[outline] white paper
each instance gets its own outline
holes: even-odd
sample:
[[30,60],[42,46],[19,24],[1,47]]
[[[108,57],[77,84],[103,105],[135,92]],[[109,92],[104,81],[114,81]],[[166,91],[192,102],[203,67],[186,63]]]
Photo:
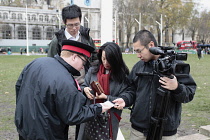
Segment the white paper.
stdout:
[[113,108],[114,105],[115,104],[109,101],[107,101],[103,103],[106,103],[104,104],[111,105]]

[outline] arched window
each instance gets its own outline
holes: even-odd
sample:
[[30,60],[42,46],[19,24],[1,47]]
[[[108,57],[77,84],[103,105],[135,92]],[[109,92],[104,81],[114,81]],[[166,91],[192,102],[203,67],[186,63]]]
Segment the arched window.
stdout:
[[55,23],[57,19],[56,16],[52,16],[51,21],[53,23]]
[[54,29],[52,27],[48,27],[46,31],[46,39],[48,40],[52,40],[52,39],[54,35]]
[[36,15],[32,15],[32,21],[36,21]]
[[31,15],[27,14],[28,21],[30,21],[30,16]]
[[43,15],[39,15],[39,21],[43,21]]
[[12,19],[16,19],[16,14],[14,13],[12,13]]
[[41,32],[40,28],[36,26],[36,27],[33,28],[32,34],[33,38],[32,36],[33,40],[41,40]]
[[18,20],[22,20],[22,14],[19,13],[18,16]]
[[87,13],[84,17],[84,27],[88,28],[88,22],[89,18],[88,20],[88,15]]
[[2,28],[2,39],[11,39],[11,35],[12,31],[11,27],[8,25],[3,25]]
[[22,26],[18,27],[18,39],[26,39],[26,27],[25,26]]
[[3,19],[8,19],[8,13],[3,13]]
[[45,15],[45,21],[48,22],[49,20],[49,16],[47,15]]

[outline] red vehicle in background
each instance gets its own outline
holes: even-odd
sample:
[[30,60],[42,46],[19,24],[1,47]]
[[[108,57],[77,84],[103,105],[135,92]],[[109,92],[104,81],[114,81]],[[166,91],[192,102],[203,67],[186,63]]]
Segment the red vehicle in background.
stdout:
[[101,45],[101,40],[99,39],[93,39],[94,45],[95,43],[96,48],[99,48]]
[[[101,48],[101,39],[93,39],[93,41],[97,49],[99,49],[100,46]],[[112,41],[115,42],[114,38]],[[117,42],[116,44],[118,44]]]
[[193,50],[196,49],[197,49],[197,42],[195,41],[179,41],[179,43],[178,41],[176,45],[179,50],[192,50],[193,48]]

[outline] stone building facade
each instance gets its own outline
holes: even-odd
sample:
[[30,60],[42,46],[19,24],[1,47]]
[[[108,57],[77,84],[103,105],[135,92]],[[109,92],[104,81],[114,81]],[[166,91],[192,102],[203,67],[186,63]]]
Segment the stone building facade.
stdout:
[[[23,0],[22,7],[18,7],[14,5],[8,6],[0,6],[0,48],[6,48],[11,47],[13,51],[19,51],[20,48],[25,48],[28,43],[30,51],[35,50],[35,52],[39,48],[48,48],[48,45],[53,37],[55,32],[58,31],[61,26],[64,26],[62,22],[61,13],[61,9],[66,6],[71,4],[75,4],[81,7],[82,13],[82,19],[81,24],[86,27],[90,28],[90,36],[94,39],[99,39],[100,41],[101,35],[101,0],[28,0],[27,7]],[[125,49],[126,45],[126,36],[125,27],[122,22],[115,18],[113,13],[113,20],[117,21],[116,27],[114,28],[115,24],[113,21],[113,39],[116,39],[120,47]],[[167,32],[163,32],[163,45],[171,45],[176,42],[182,40],[182,34],[178,31],[172,35],[171,29]],[[137,24],[133,29],[130,37],[128,47],[132,48],[132,39],[135,34],[138,30],[138,26]],[[145,25],[142,29],[147,29],[151,31],[157,37],[157,33],[155,27],[149,25]],[[186,35],[185,40],[191,40]],[[26,22],[26,12],[27,16],[28,22]],[[2,5],[2,1],[0,1],[0,5]],[[28,30],[28,38],[27,35],[27,28]],[[169,44],[164,44],[166,42]]]
[[[86,27],[91,28],[90,36],[94,39],[100,38],[100,1],[92,6],[88,6],[77,2],[71,1],[75,3],[69,3],[64,1],[60,4],[55,0],[50,1],[54,5],[49,5],[45,2],[41,7],[42,1],[40,0],[38,4],[32,4],[26,8],[27,7],[20,7],[0,6],[1,11],[0,12],[0,48],[6,48],[10,47],[14,51],[19,51],[20,48],[25,48],[26,46],[27,34],[28,36],[28,43],[30,51],[35,50],[35,52],[39,48],[47,48],[56,31],[58,31],[61,26],[64,26],[62,22],[61,11],[62,8],[70,4],[76,4],[80,6],[82,11],[82,25]],[[26,18],[26,12],[27,14],[27,21]],[[28,34],[26,33],[28,28]]]

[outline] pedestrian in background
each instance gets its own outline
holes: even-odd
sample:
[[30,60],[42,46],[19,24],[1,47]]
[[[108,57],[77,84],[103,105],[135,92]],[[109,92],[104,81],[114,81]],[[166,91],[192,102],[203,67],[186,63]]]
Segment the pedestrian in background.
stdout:
[[22,56],[23,51],[22,47],[21,49],[20,47],[20,53]]
[[202,55],[202,51],[201,47],[198,46],[197,49],[197,54],[199,61],[201,59]]

